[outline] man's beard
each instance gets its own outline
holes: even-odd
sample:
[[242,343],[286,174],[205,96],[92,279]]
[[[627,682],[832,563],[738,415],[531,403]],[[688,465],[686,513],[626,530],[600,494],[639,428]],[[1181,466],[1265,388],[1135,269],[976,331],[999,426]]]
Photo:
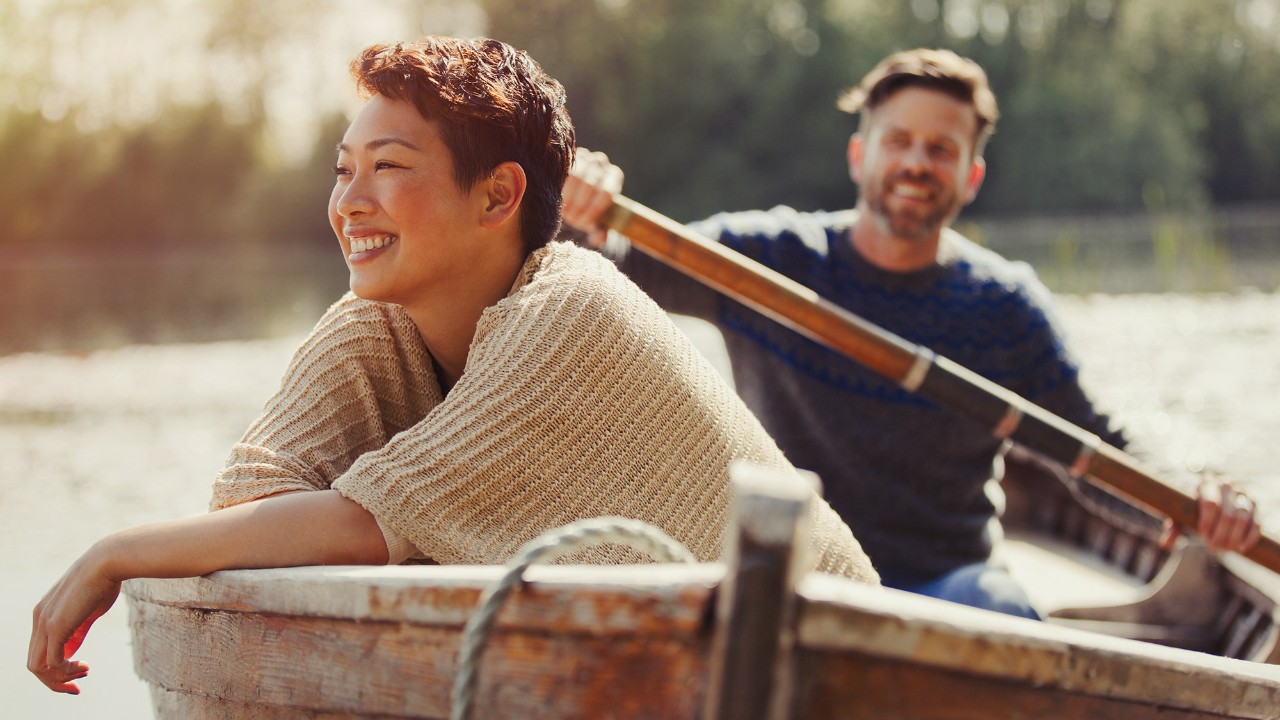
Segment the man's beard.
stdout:
[[959,209],[959,205],[954,194],[944,193],[934,180],[924,180],[936,197],[926,208],[890,210],[886,200],[896,179],[915,179],[902,173],[891,178],[886,178],[878,192],[867,193],[867,204],[874,219],[881,232],[891,236],[913,241],[927,240],[933,237],[954,218]]

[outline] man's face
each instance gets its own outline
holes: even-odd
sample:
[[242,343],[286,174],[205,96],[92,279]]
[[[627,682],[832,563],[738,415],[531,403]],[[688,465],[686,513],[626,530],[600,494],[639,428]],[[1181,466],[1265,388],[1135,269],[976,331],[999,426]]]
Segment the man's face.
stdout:
[[909,87],[897,92],[870,113],[862,133],[850,142],[849,156],[851,177],[859,185],[862,202],[881,232],[899,239],[914,241],[935,238],[976,195],[982,179],[984,169],[981,159],[973,157],[978,117],[972,106],[942,93],[929,89]]

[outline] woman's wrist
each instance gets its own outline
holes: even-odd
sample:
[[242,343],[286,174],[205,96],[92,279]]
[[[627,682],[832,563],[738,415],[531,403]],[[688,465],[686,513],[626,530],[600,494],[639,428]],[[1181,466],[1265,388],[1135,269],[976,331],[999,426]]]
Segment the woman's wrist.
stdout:
[[81,559],[86,571],[95,576],[112,582],[119,583],[136,576],[129,573],[126,560],[127,554],[122,549],[124,539],[121,532],[116,532],[101,539],[94,543]]

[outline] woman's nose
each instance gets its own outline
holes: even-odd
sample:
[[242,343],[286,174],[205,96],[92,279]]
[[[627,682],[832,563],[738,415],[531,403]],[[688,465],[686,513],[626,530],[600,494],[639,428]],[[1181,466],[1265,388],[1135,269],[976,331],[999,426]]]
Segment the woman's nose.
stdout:
[[352,175],[346,183],[340,183],[335,190],[335,198],[334,207],[337,213],[344,217],[350,217],[371,211],[373,204],[372,198],[365,183],[359,177]]

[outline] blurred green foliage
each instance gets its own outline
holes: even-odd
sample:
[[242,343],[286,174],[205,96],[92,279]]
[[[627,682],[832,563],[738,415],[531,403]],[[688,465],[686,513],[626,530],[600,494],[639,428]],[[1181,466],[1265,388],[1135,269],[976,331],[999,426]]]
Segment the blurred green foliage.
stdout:
[[833,108],[836,96],[889,52],[917,46],[944,46],[974,58],[988,69],[1004,115],[988,152],[989,180],[970,214],[1080,213],[1144,209],[1144,193],[1157,186],[1169,206],[1185,209],[1280,198],[1280,97],[1269,88],[1280,71],[1280,13],[1274,0],[916,0],[888,3],[871,0],[719,0],[691,3],[680,0],[486,0],[493,34],[528,50],[566,84],[583,144],[606,151],[628,172],[628,193],[686,221],[717,211],[786,203],[805,209],[851,206],[855,191],[845,178],[844,147],[856,121]]
[[11,112],[0,119],[0,155],[22,171],[0,174],[0,202],[11,211],[0,241],[24,254],[94,249],[106,252],[181,250],[184,245],[237,247],[280,238],[313,237],[328,232],[323,208],[331,181],[332,143],[317,149],[309,160],[297,166],[267,162],[259,148],[262,134],[261,121],[228,121],[218,105],[170,108],[159,122],[138,127],[109,126],[89,132],[79,131],[70,120],[48,121],[38,113]]
[[[1280,94],[1271,89],[1280,71],[1280,0],[673,0],[474,0],[487,16],[487,33],[526,49],[567,86],[581,144],[608,152],[627,172],[627,193],[679,219],[690,220],[715,212],[785,203],[804,209],[848,207],[855,200],[843,153],[857,120],[834,109],[835,97],[888,52],[916,46],[945,46],[976,59],[988,69],[1004,113],[988,153],[988,183],[967,217],[1187,210],[1280,198]],[[191,2],[210,18],[206,51],[242,60],[237,72],[222,75],[250,89],[232,108],[213,97],[171,99],[149,122],[83,122],[76,108],[0,103],[0,149],[10,171],[0,175],[0,203],[10,212],[0,236],[5,253],[213,247],[322,243],[330,239],[323,212],[333,148],[345,122],[333,106],[296,111],[322,126],[311,152],[284,159],[271,142],[264,73],[314,61],[314,56],[280,61],[279,37],[312,33],[317,15],[364,12],[369,3]],[[58,58],[41,54],[68,13],[84,13],[87,33],[101,13],[142,13],[134,0],[62,0],[62,19],[43,28],[20,20],[19,3],[0,6],[0,29],[10,83],[39,87]],[[407,17],[405,38],[432,28],[432,12],[466,2],[386,0],[381,4]],[[115,97],[142,81],[125,73],[94,97]]]

